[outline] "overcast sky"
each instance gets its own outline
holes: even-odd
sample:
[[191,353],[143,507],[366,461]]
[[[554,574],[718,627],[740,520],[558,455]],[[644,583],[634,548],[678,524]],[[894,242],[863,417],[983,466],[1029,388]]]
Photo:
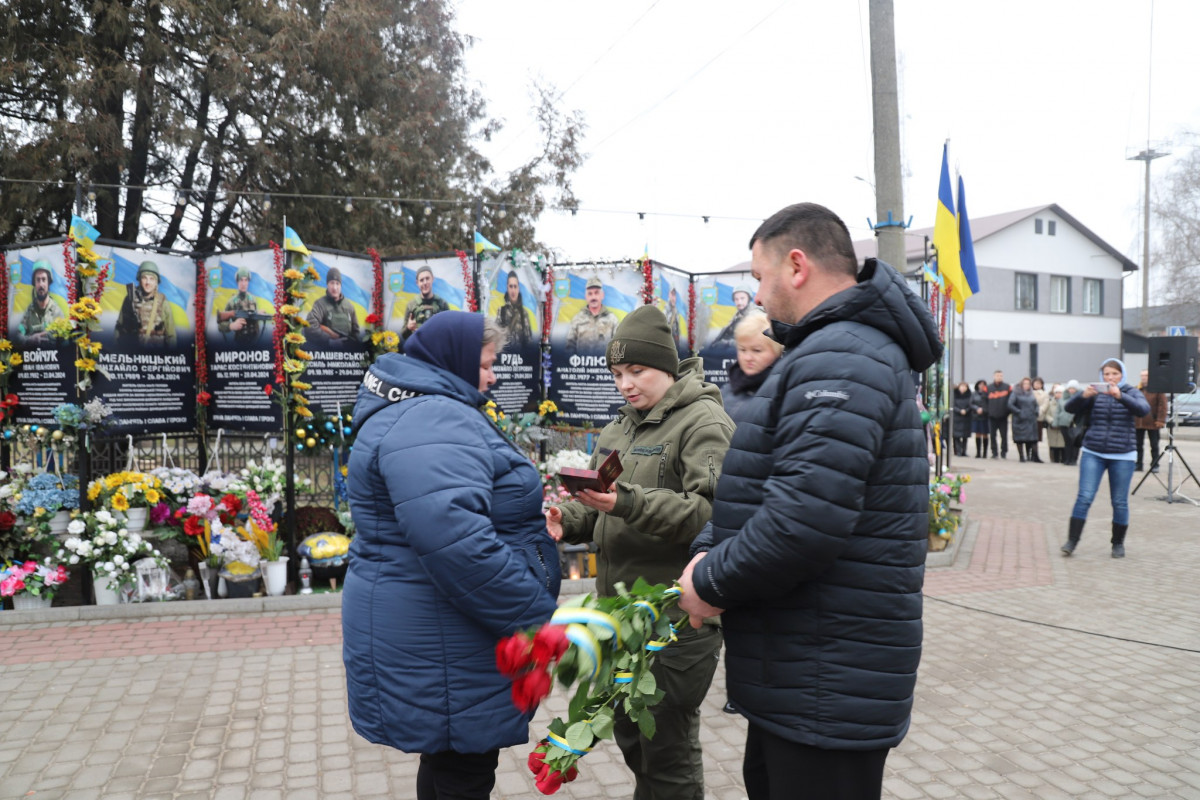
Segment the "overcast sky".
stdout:
[[[694,271],[720,269],[748,258],[747,241],[759,221],[792,201],[820,201],[842,216],[856,239],[871,236],[866,219],[875,217],[867,2],[664,0],[457,0],[460,30],[476,39],[467,57],[468,72],[506,128],[484,151],[502,171],[528,158],[539,145],[529,112],[529,86],[537,77],[558,87],[563,108],[582,110],[588,126],[582,148],[589,158],[573,180],[582,209],[577,216],[547,213],[538,234],[567,260],[637,257],[647,244],[652,258]],[[1125,160],[1153,143],[1179,154],[1200,143],[1200,44],[1200,1],[1182,0],[1015,1],[985,4],[952,0],[916,0],[895,3],[905,215],[918,227],[932,225],[943,140],[950,138],[951,167],[962,171],[972,218],[1056,202],[1118,250],[1141,263],[1143,162]],[[1175,159],[1171,156],[1153,162],[1153,176],[1164,175]],[[1126,302],[1141,302],[1136,290]]]

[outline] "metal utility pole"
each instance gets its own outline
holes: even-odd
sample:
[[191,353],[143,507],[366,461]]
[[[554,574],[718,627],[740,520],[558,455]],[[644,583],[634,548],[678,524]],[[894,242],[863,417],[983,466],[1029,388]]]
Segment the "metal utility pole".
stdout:
[[1140,331],[1142,336],[1148,336],[1148,306],[1150,262],[1150,189],[1151,161],[1170,154],[1169,151],[1156,149],[1148,144],[1147,148],[1134,156],[1127,156],[1127,160],[1137,160],[1145,162],[1144,210],[1143,225],[1143,261],[1141,266],[1142,274],[1142,289]]
[[869,0],[869,14],[873,112],[876,210],[878,221],[875,228],[879,258],[903,273],[908,272],[904,233],[903,193],[901,179],[901,164],[893,5],[892,0]]

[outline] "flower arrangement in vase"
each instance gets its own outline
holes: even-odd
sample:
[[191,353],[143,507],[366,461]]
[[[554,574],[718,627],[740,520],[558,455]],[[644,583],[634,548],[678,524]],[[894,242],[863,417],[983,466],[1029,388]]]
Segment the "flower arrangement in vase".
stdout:
[[29,607],[48,606],[59,586],[65,584],[69,577],[65,565],[53,563],[49,558],[40,563],[33,560],[9,564],[0,567],[0,597],[14,597],[14,607],[19,609],[26,605],[24,601],[29,598],[34,601],[29,603]]
[[68,536],[55,556],[71,565],[81,564],[90,568],[97,580],[109,581],[121,587],[131,586],[137,578],[133,563],[142,558],[153,558],[160,567],[168,567],[168,562],[152,544],[124,526],[123,520],[104,507],[71,521],[68,527]]
[[137,515],[129,513],[134,509],[147,509],[156,505],[164,499],[161,480],[152,474],[133,471],[121,471],[93,481],[88,485],[88,497],[90,501],[99,503],[112,510],[120,513],[127,518],[132,519],[136,516],[140,521],[140,525],[135,524],[130,526],[140,530],[145,524],[146,514],[144,510]]
[[[64,512],[70,512],[79,509],[79,483],[76,475],[41,472],[18,484],[11,496],[13,511],[29,520],[25,531],[33,541],[47,541],[52,533],[52,521]],[[65,525],[65,515],[59,519]]]

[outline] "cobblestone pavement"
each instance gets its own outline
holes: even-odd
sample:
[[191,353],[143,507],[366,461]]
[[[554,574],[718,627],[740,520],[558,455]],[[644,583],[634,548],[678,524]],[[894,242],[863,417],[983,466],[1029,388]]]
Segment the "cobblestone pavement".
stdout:
[[[1200,798],[1200,600],[1197,595],[1199,509],[1187,502],[1164,503],[1165,489],[1151,477],[1130,503],[1133,517],[1124,561],[1108,556],[1108,493],[1102,488],[1075,557],[1058,554],[1075,493],[1076,470],[1058,465],[967,459],[962,467],[973,474],[966,501],[971,520],[953,566],[928,570],[926,584],[926,644],[911,732],[888,760],[884,796],[890,798]],[[334,596],[118,608],[114,610],[69,608],[38,612],[0,612],[0,798],[70,799],[177,798],[412,798],[416,758],[360,740],[348,726],[340,644],[340,613]],[[708,797],[744,798],[740,773],[745,720],[722,712],[725,674],[721,670],[705,703],[703,732]],[[609,743],[583,759],[580,779],[559,792],[566,798],[629,797],[632,785],[616,749]],[[503,752],[495,798],[538,797],[524,765],[526,748]],[[536,716],[532,735],[565,710],[565,698],[556,692]],[[1200,442],[1179,441],[1183,456],[1200,465]],[[1200,498],[1200,489],[1190,479],[1181,491]]]

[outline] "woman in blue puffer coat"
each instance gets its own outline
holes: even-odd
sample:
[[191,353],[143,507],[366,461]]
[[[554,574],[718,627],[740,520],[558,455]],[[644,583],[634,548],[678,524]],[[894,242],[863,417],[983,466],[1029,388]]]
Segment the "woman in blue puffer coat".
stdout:
[[1088,385],[1065,404],[1066,411],[1075,414],[1089,413],[1090,421],[1083,439],[1079,461],[1080,472],[1078,493],[1069,523],[1069,537],[1060,550],[1069,557],[1078,545],[1090,506],[1094,499],[1104,472],[1109,473],[1109,486],[1113,510],[1111,552],[1112,558],[1122,558],[1125,554],[1124,542],[1129,522],[1128,496],[1136,459],[1136,443],[1135,420],[1149,413],[1149,404],[1139,390],[1125,381],[1124,363],[1114,358],[1102,362],[1100,374],[1102,382]]
[[381,356],[365,376],[353,414],[357,437],[348,470],[350,504],[356,528],[341,607],[350,717],[355,730],[366,740],[421,754],[416,795],[420,800],[442,797],[487,798],[494,785],[499,748],[528,742],[530,714],[518,711],[510,695],[512,682],[498,672],[494,653],[497,642],[514,631],[546,622],[555,609],[560,577],[555,545],[545,529],[540,478],[532,462],[508,442],[484,414],[485,390],[496,380],[491,366],[503,344],[503,330],[479,315],[449,311],[435,315],[409,338],[403,355]]

